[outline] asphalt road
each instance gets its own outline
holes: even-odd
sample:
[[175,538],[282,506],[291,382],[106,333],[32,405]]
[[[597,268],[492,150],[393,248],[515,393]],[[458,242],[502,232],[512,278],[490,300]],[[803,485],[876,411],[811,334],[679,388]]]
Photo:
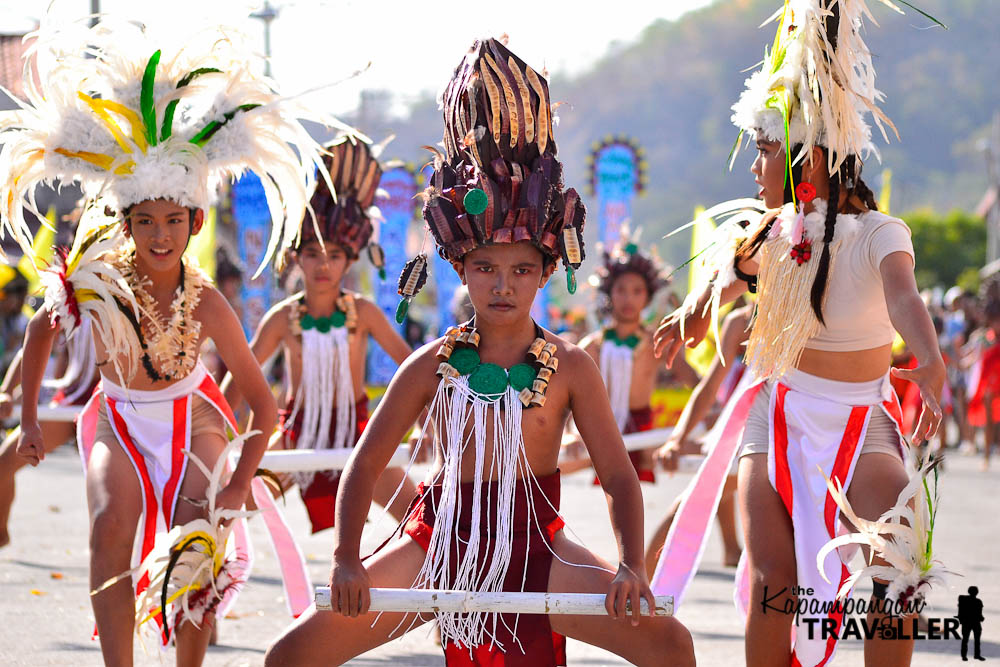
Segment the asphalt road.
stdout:
[[[46,459],[41,468],[25,470],[18,477],[18,497],[11,519],[12,544],[0,551],[0,665],[101,665],[99,646],[89,638],[94,627],[87,592],[87,517],[82,475],[76,451],[65,446]],[[952,617],[957,611],[957,595],[976,584],[984,601],[983,654],[992,661],[1000,661],[1000,511],[996,491],[1000,475],[997,467],[983,473],[979,459],[955,455],[950,459],[941,483],[942,500],[935,539],[937,555],[956,576],[930,595],[927,617]],[[250,528],[258,546],[256,567],[234,610],[222,625],[218,646],[211,647],[205,665],[214,666],[261,665],[267,644],[291,621],[285,610],[277,569],[259,519]],[[679,616],[692,632],[700,665],[737,665],[743,662],[743,626],[732,603],[733,569],[721,566],[721,541],[714,535]],[[602,493],[591,485],[588,472],[564,478],[563,513],[580,541],[612,562],[617,554]],[[348,664],[355,665],[443,665],[442,654],[425,630],[418,630]],[[303,545],[315,583],[326,582],[333,531],[309,537],[304,510],[296,496],[290,494],[286,512]],[[644,486],[648,532],[690,477],[662,477],[655,486]],[[917,642],[913,666],[938,667],[960,663],[958,640],[926,640]],[[620,658],[581,643],[569,643],[570,665],[624,665]],[[834,665],[863,665],[861,641],[843,640]],[[382,512],[372,512],[372,530],[366,532],[365,546],[377,545],[390,528],[389,519],[379,521]],[[136,646],[138,665],[173,664],[173,654],[161,655],[152,643],[146,655]]]

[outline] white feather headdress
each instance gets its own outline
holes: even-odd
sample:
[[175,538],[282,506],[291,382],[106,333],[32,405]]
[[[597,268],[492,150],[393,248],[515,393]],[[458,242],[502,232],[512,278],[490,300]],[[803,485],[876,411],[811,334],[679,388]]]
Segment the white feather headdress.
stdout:
[[[886,126],[899,136],[893,124],[878,106],[885,96],[875,87],[875,73],[870,52],[862,37],[863,19],[867,18],[876,24],[865,0],[786,0],[783,5],[766,23],[778,21],[778,30],[770,50],[766,49],[761,69],[746,79],[746,88],[733,108],[732,122],[741,130],[734,154],[744,133],[784,143],[787,148],[801,144],[803,149],[796,155],[788,154],[789,166],[818,145],[829,149],[829,170],[834,173],[848,156],[864,154],[872,150],[871,128],[865,118],[869,112],[886,142]],[[891,0],[877,0],[899,13],[903,11]],[[837,20],[836,30],[827,31],[827,22]]]
[[250,170],[261,178],[274,226],[261,269],[280,249],[292,246],[298,234],[317,175],[329,180],[321,160],[322,148],[308,135],[299,118],[336,126],[334,119],[311,111],[294,99],[280,98],[272,81],[253,72],[262,59],[249,48],[245,37],[238,30],[215,26],[183,41],[167,34],[153,36],[145,26],[105,17],[91,28],[79,23],[57,24],[47,16],[27,51],[24,70],[25,101],[17,100],[20,109],[0,113],[0,191],[3,226],[29,254],[31,237],[23,212],[25,208],[41,219],[33,192],[38,184],[78,182],[89,199],[102,198],[119,212],[143,200],[165,198],[190,208],[207,208],[217,186]]

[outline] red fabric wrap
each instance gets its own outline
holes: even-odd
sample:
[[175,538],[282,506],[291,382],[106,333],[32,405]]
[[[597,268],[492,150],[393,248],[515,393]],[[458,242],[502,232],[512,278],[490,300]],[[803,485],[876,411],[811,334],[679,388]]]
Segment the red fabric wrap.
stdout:
[[[651,406],[630,410],[628,420],[622,435],[653,430],[653,414]],[[653,467],[642,467],[647,464],[643,461],[642,451],[628,451],[629,458],[635,469],[640,482],[655,483],[655,473]],[[593,485],[598,487],[600,483],[595,474]]]
[[[309,517],[313,534],[334,526],[335,520],[335,506],[341,471],[318,471],[313,477],[311,482],[307,487],[299,489]],[[297,439],[302,427],[303,413],[300,411],[293,421],[289,423],[294,403],[294,398],[285,409],[279,410],[279,428],[284,435],[284,449],[295,449]],[[369,400],[366,394],[355,403],[356,425],[354,440],[356,445],[367,424],[369,415]],[[333,439],[337,420],[331,419],[329,438]]]
[[[550,545],[554,536],[565,524],[557,512],[560,496],[560,476],[558,471],[537,479],[534,497],[540,500],[539,492],[543,493],[549,502],[540,501],[531,509],[523,483],[517,484],[513,512],[514,534],[511,561],[504,584],[504,591],[547,592],[552,556]],[[514,614],[503,614],[503,622],[498,621],[495,631],[497,638],[507,649],[506,653],[488,644],[469,649],[449,641],[444,647],[447,666],[498,667],[538,667],[566,665],[565,638],[553,632],[547,615],[524,615],[518,620]],[[435,508],[442,495],[442,485],[427,487],[421,482],[403,531],[427,551],[435,520]],[[453,576],[472,531],[471,518],[475,483],[461,483],[461,511],[458,520],[458,541],[453,541],[450,560]],[[496,532],[497,513],[494,506],[486,521],[475,528],[482,534],[481,559],[492,549],[492,539]],[[497,498],[497,482],[483,484],[482,498]],[[510,633],[517,621],[517,642]]]

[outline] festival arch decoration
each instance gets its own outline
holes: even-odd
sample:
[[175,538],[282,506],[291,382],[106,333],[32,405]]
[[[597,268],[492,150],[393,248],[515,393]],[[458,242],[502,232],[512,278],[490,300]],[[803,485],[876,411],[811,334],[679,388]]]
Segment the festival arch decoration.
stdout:
[[634,197],[643,193],[647,185],[647,164],[644,151],[634,139],[625,135],[608,135],[603,139],[594,143],[587,160],[589,172],[589,192],[597,198],[599,240],[607,246],[613,245],[619,237],[622,225],[632,218],[631,208]]

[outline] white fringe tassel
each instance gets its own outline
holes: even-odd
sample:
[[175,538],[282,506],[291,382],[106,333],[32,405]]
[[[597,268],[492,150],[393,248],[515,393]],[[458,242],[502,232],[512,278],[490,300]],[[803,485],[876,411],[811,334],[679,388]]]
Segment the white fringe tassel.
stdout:
[[[353,438],[356,428],[355,398],[350,367],[348,332],[345,327],[338,327],[324,334],[314,329],[302,330],[302,374],[290,421],[294,421],[301,409],[303,415],[302,426],[296,444],[296,449],[315,449],[348,448],[354,445]],[[296,474],[296,481],[301,488],[311,484],[315,472]],[[333,440],[329,438],[331,419],[335,419],[335,428]]]
[[612,409],[619,431],[624,431],[629,418],[629,398],[633,366],[633,350],[626,346],[617,345],[611,341],[607,341],[602,344],[600,351],[600,367],[608,393]]

